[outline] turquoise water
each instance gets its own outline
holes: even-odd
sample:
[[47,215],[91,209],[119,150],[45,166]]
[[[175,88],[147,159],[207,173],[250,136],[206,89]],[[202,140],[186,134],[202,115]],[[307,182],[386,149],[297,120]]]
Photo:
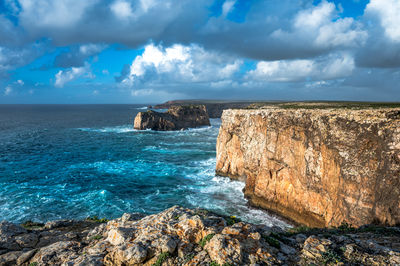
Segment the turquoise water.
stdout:
[[137,131],[132,128],[133,119],[143,106],[124,105],[4,105],[0,109],[0,220],[19,222],[28,220],[43,221],[66,218],[79,219],[95,215],[102,217],[113,218],[121,216],[125,212],[143,212],[149,214],[158,212],[174,205],[205,208],[221,214],[238,216],[247,221],[271,225],[284,226],[283,222],[263,211],[249,208],[242,192],[244,184],[221,177],[215,176],[215,146],[221,119],[211,119],[211,126],[174,132]]

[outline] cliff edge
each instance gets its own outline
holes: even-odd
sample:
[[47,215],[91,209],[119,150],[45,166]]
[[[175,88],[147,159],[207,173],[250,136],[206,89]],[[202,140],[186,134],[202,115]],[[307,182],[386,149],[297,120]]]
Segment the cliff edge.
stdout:
[[374,223],[389,225],[400,224],[400,108],[364,109],[303,109],[268,108],[249,110],[224,110],[222,117],[222,123],[217,142],[217,161],[216,170],[217,174],[246,181],[244,192],[252,205],[271,210],[299,223],[317,227],[336,226],[346,223],[356,226]]
[[205,105],[189,105],[187,106],[171,106],[166,113],[162,113],[149,110],[146,112],[139,112],[135,118],[134,123],[134,128],[140,130],[149,129],[161,131],[173,130],[177,130],[197,127],[202,126],[210,125],[209,117]]

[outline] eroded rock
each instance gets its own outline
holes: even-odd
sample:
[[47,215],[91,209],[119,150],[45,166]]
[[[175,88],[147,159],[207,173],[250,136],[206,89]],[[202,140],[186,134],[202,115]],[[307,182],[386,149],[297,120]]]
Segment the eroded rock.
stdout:
[[[204,210],[191,210],[175,206],[160,213],[151,215],[138,219],[126,214],[121,217],[102,224],[94,222],[80,221],[49,228],[43,227],[31,230],[21,230],[17,225],[7,224],[8,229],[2,230],[3,235],[8,235],[10,241],[19,245],[17,241],[28,247],[23,248],[19,246],[19,250],[0,249],[0,265],[83,265],[99,266],[104,265],[217,265],[307,265],[336,264],[347,265],[374,264],[382,265],[398,263],[400,258],[400,229],[393,227],[386,228],[364,227],[357,229],[350,227],[335,229],[301,229],[301,233],[296,233],[295,229],[288,230],[269,228],[238,221],[227,217],[222,217]],[[46,239],[47,245],[43,246],[42,238]],[[34,234],[40,240],[35,244]]]
[[149,129],[161,131],[175,130],[179,130],[184,129],[210,125],[209,117],[206,109],[204,105],[190,105],[188,106],[174,106],[170,107],[166,113],[156,112],[149,110],[146,112],[139,112],[135,118],[134,123],[134,128],[140,130]]
[[225,110],[222,117],[222,123],[217,142],[217,157],[216,172],[221,175],[246,181],[245,194],[252,205],[271,210],[299,223],[317,227],[338,226],[344,223],[360,226],[364,224],[379,223],[385,225],[395,225],[400,223],[400,120],[397,115],[398,109],[297,109],[268,108],[249,110]]

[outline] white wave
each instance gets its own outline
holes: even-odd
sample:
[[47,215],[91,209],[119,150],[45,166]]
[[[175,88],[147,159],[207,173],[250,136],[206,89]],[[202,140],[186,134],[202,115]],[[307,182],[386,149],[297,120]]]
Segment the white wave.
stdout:
[[124,125],[122,126],[109,127],[97,128],[78,128],[78,130],[89,132],[108,133],[124,133],[136,131],[133,127],[132,125]]
[[145,110],[146,110],[149,108],[146,106],[142,107],[138,107],[134,109]]
[[[197,186],[192,186],[188,189],[193,190],[194,193],[188,195],[186,198],[190,204],[226,215],[234,215],[243,220],[258,224],[264,224],[268,226],[291,227],[287,223],[275,216],[262,210],[249,207],[246,199],[244,198],[243,189],[245,185],[243,182],[231,180],[228,178],[216,176],[214,171],[215,159],[211,159],[199,163],[203,165],[204,170],[197,174],[199,178],[192,178],[197,182]],[[205,179],[204,176],[208,176],[212,179]]]

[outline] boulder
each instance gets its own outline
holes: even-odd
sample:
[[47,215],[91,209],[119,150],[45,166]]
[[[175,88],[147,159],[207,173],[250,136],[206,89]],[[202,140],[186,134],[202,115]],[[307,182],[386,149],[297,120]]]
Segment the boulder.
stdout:
[[149,129],[161,131],[178,130],[197,127],[210,125],[208,114],[205,105],[190,105],[188,106],[173,106],[169,108],[167,112],[163,113],[150,110],[146,112],[139,112],[135,118],[134,123],[134,128],[141,130]]

